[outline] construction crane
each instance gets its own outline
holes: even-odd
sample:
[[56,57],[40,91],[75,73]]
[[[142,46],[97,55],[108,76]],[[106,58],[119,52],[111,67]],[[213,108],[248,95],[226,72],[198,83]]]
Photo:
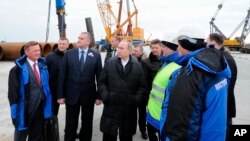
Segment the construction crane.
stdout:
[[[245,42],[245,40],[248,35],[250,31],[250,25],[249,21],[250,15],[250,6],[247,13],[247,15],[243,20],[237,27],[230,35],[228,38],[228,40],[224,40],[224,45],[226,46],[230,46],[228,47],[232,50],[240,50],[243,46],[244,48]],[[232,40],[229,39],[237,32],[240,27],[242,27],[243,23],[244,24],[241,35],[242,36],[236,37]],[[231,44],[231,49],[230,47]]]
[[240,51],[243,53],[250,53],[250,47],[245,45],[245,40],[248,35],[250,31],[250,25],[249,21],[250,15],[250,9],[249,7],[248,13],[245,19],[245,23],[243,28],[242,33],[240,38],[236,38],[243,46]]
[[[129,0],[126,0],[127,12],[126,17],[123,21],[122,18],[122,14],[123,0],[119,0],[118,4],[119,4],[118,12],[117,17],[115,14],[113,10],[109,0],[96,0],[99,11],[103,25],[105,30],[106,36],[106,40],[109,41],[110,41],[113,36],[118,36],[122,38],[126,38],[130,40],[133,40],[133,42],[138,43],[144,41],[144,31],[143,29],[138,27],[138,21],[137,23],[138,15],[138,11],[135,5],[134,0],[132,0],[134,8],[134,11],[131,11]],[[132,24],[133,20],[135,20],[135,24],[134,29]]]
[[[210,23],[210,33],[212,33],[216,32],[222,35],[224,39],[224,46],[229,48],[231,50],[240,50],[240,48],[244,47],[244,42],[249,33],[250,29],[248,28],[250,28],[249,21],[248,23],[250,16],[250,7],[247,15],[243,20],[236,28],[228,37],[224,34],[223,33],[214,23],[214,22],[219,11],[222,7],[225,0],[221,0],[223,1],[218,5],[218,8],[211,20]],[[244,25],[241,36],[240,37],[236,37],[233,39],[231,39],[232,37],[239,29],[243,24],[245,24]]]

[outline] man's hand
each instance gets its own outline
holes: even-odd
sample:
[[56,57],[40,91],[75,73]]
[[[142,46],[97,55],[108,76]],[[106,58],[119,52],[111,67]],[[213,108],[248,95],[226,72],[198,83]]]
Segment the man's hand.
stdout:
[[102,104],[102,100],[98,99],[96,99],[95,102],[96,105],[98,105]]
[[61,104],[65,104],[65,98],[60,98],[62,99],[58,99],[57,102],[57,103]]

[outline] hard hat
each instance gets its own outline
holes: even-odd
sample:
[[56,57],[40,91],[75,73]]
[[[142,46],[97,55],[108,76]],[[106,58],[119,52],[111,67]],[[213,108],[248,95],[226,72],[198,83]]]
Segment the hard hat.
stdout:
[[202,30],[197,27],[188,26],[184,26],[186,27],[182,27],[177,33],[177,36],[184,35],[185,35],[191,38],[200,39],[205,39],[205,34]]

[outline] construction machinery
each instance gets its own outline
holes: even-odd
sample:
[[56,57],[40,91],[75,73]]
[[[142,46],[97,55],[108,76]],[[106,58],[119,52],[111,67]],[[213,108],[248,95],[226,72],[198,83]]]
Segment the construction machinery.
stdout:
[[[106,35],[106,40],[111,42],[111,38],[114,36],[118,36],[122,38],[126,38],[130,40],[133,40],[134,43],[139,43],[144,41],[144,31],[143,29],[138,27],[138,11],[135,5],[134,0],[132,0],[133,4],[133,11],[131,11],[129,0],[126,0],[127,12],[126,16],[122,15],[123,5],[123,0],[119,0],[118,4],[119,6],[118,11],[116,16],[112,7],[109,0],[96,0],[99,11]],[[135,27],[134,25],[134,28],[132,24],[134,19]]]
[[[250,31],[250,25],[249,21],[250,15],[250,7],[247,14],[247,15],[243,20],[236,28],[228,37],[224,34],[223,33],[214,23],[215,19],[218,14],[219,11],[222,7],[225,0],[221,0],[223,1],[218,5],[218,8],[211,20],[210,23],[210,33],[212,33],[216,32],[222,35],[224,39],[224,46],[229,48],[231,50],[235,50],[239,51],[244,45],[245,40],[248,35]],[[231,39],[234,35],[239,29],[243,24],[244,24],[242,32],[240,37],[236,37],[233,39]]]
[[58,20],[59,36],[61,38],[66,38],[66,31],[65,16],[65,1],[63,0],[56,0],[56,12],[58,16]]

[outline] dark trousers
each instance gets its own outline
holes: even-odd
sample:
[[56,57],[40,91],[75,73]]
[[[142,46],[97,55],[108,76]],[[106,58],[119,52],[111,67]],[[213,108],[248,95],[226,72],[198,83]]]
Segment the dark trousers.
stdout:
[[146,105],[142,105],[138,107],[139,114],[138,125],[139,123],[139,128],[141,132],[145,132],[146,130]]
[[[111,134],[105,134],[104,132],[103,137],[103,141],[117,141],[117,136],[109,135]],[[132,140],[132,135],[128,136],[119,136],[120,141],[132,141],[133,139]]]
[[228,118],[227,119],[227,126],[226,137],[226,141],[230,141],[230,135],[232,122],[232,118],[230,117]]
[[52,104],[53,112],[53,114],[57,117],[59,109],[60,104],[58,102],[57,104],[57,99],[55,98],[53,98],[53,104],[52,102],[53,106]]
[[67,141],[75,141],[76,137],[76,134],[78,125],[78,121],[80,109],[81,107],[81,127],[80,131],[79,136],[80,141],[91,141],[92,137],[93,119],[94,104],[81,106],[80,104],[74,105],[70,105],[66,104],[66,120],[65,135],[64,140]]
[[155,127],[148,123],[147,124],[147,129],[148,133],[149,141],[159,141],[160,137],[159,139],[160,136],[158,135],[160,135],[159,130],[155,128]]
[[28,117],[28,128],[30,129],[23,131],[19,131],[15,130],[14,137],[14,141],[26,141],[27,135],[28,137],[28,141],[43,141],[43,131],[44,123],[43,112],[43,108],[42,104],[39,104],[39,105],[35,111],[30,115]]

